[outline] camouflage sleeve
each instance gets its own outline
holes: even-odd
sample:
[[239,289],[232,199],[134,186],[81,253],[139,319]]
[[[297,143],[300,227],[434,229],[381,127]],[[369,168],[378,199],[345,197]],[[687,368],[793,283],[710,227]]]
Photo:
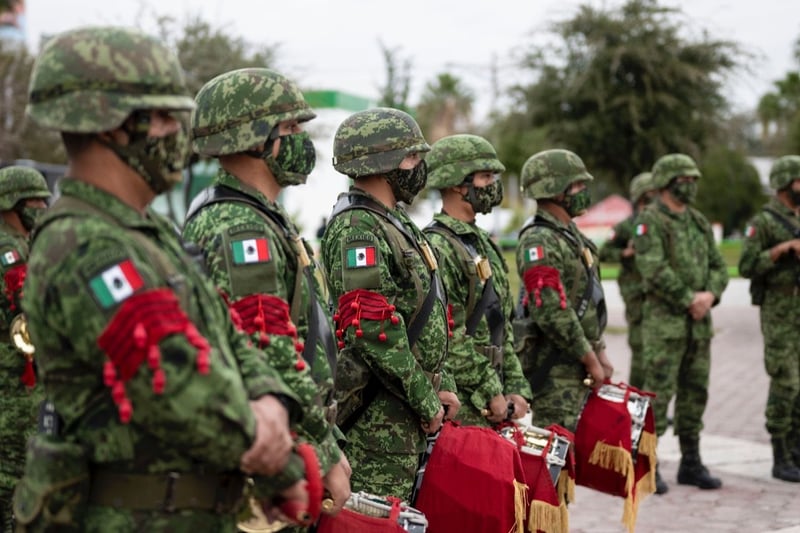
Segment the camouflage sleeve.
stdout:
[[635,255],[635,264],[642,276],[647,291],[651,291],[660,298],[671,304],[675,309],[687,310],[694,296],[693,291],[679,277],[672,267],[666,249],[668,245],[667,238],[658,220],[658,215],[646,209],[637,218],[634,241]]
[[726,264],[715,241],[710,225],[706,224],[706,234],[708,242],[709,256],[709,279],[706,289],[714,294],[715,299],[714,305],[718,304],[725,289],[729,281],[729,277]]
[[[433,232],[426,234],[433,248],[439,252],[439,272],[447,293],[448,304],[452,306],[453,331],[454,335],[449,341],[449,348],[445,368],[453,377],[463,401],[470,401],[475,408],[479,410],[486,407],[491,398],[502,393],[502,385],[488,358],[475,349],[473,337],[465,334],[467,316],[465,307],[468,299],[469,284],[473,281],[463,273],[463,268],[474,268],[473,264],[463,265],[461,255],[446,238]],[[481,285],[473,288],[477,293],[476,302],[480,295]]]
[[519,273],[527,293],[529,315],[547,338],[563,351],[566,355],[579,359],[592,350],[591,345],[584,332],[577,315],[567,299],[563,278],[566,273],[576,268],[576,262],[581,260],[550,230],[537,228],[525,234],[517,249],[517,264]]
[[[336,218],[330,223],[323,239],[323,257],[330,280],[332,293],[339,301],[340,313],[342,300],[360,291],[364,291],[377,301],[386,306],[404,296],[404,291],[397,283],[404,276],[392,263],[392,252],[378,222],[374,221],[373,215],[363,211],[354,212]],[[434,388],[410,349],[406,332],[406,317],[396,311],[396,323],[388,320],[362,320],[358,323],[362,334],[357,336],[355,327],[348,328],[344,342],[358,352],[375,375],[384,380],[390,385],[401,389],[410,407],[424,420],[430,420],[440,409],[441,403]],[[443,373],[443,388],[447,378]]]
[[44,375],[57,374],[60,379],[74,381],[58,386],[59,393],[80,392],[69,397],[53,397],[67,425],[84,416],[90,402],[101,398],[123,423],[126,410],[131,423],[203,462],[224,469],[237,468],[241,454],[250,447],[254,437],[255,423],[238,369],[225,350],[209,343],[198,330],[207,330],[191,322],[181,303],[187,301],[186,284],[167,285],[153,269],[145,252],[103,224],[75,229],[66,220],[53,222],[39,237],[37,244],[44,252],[30,265],[31,271],[23,302]]
[[615,225],[609,238],[604,242],[599,251],[599,257],[601,261],[615,263],[621,263],[623,259],[622,252],[627,246],[631,236],[625,229],[625,220]]
[[[247,206],[218,204],[210,207],[191,221],[184,230],[185,238],[198,243],[204,251],[206,267],[213,282],[228,298],[232,307],[238,314],[244,330],[250,334],[250,341],[264,351],[270,364],[299,399],[303,415],[297,427],[299,434],[317,446],[322,468],[326,470],[339,460],[339,451],[324,412],[319,389],[314,381],[309,365],[302,363],[302,346],[297,338],[297,329],[290,321],[287,301],[290,289],[285,279],[290,267],[286,251],[268,223]],[[286,312],[280,314],[275,312],[278,307]],[[266,314],[258,311],[267,309]]]
[[504,351],[503,370],[503,393],[507,395],[510,394],[517,394],[529,400],[533,398],[533,394],[528,380],[524,375],[519,359],[513,347],[513,334],[510,319],[506,325],[506,331]]
[[1,239],[0,245],[0,319],[7,330],[14,316],[20,313],[20,301],[27,270],[26,262],[27,250],[22,247],[13,239]]
[[765,276],[776,267],[770,257],[770,242],[769,229],[762,216],[757,215],[746,226],[741,255],[738,266],[739,272],[743,277],[752,279]]

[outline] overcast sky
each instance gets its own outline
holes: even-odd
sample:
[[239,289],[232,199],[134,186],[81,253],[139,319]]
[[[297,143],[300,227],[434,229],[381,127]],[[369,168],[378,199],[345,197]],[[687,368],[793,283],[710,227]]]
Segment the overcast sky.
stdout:
[[[569,17],[583,1],[572,0],[294,0],[87,0],[27,0],[27,28],[29,44],[36,50],[40,35],[62,31],[79,25],[110,24],[133,25],[138,20],[151,21],[153,13],[182,17],[195,12],[216,25],[224,26],[253,43],[280,44],[278,69],[297,80],[305,88],[342,90],[374,99],[385,77],[384,62],[378,40],[413,61],[412,104],[426,82],[445,69],[460,76],[478,95],[477,111],[488,109],[491,91],[489,66],[496,56],[500,86],[512,84],[517,78],[509,60],[513,50],[533,39],[541,39],[548,22]],[[716,38],[736,40],[755,56],[750,73],[740,74],[726,91],[739,109],[754,108],[761,94],[770,89],[773,82],[795,67],[791,54],[792,44],[800,33],[800,3],[796,0],[664,0],[663,4],[682,8],[693,31],[707,30]],[[619,0],[590,1],[591,5],[619,6]]]

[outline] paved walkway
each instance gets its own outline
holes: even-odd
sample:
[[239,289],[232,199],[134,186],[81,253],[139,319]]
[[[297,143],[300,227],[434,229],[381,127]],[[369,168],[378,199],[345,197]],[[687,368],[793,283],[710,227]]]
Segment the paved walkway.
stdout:
[[[701,440],[701,455],[713,474],[723,478],[723,488],[714,492],[678,485],[675,481],[680,456],[676,437],[669,433],[660,440],[658,450],[663,476],[670,486],[670,492],[663,496],[652,495],[641,503],[636,530],[640,533],[663,532],[731,532],[735,531],[800,533],[800,485],[771,479],[772,458],[768,435],[764,427],[764,411],[768,382],[763,365],[763,349],[757,308],[750,306],[747,280],[732,280],[719,306],[713,310],[716,333],[712,346],[712,362],[709,403],[704,417],[705,427]],[[622,533],[627,531],[619,521],[622,515],[623,500],[578,486],[575,502],[570,505],[570,526],[573,533]],[[609,304],[611,333],[607,335],[608,353],[616,368],[614,379],[627,380],[630,354],[624,332],[625,324],[622,306],[615,283],[604,283]]]

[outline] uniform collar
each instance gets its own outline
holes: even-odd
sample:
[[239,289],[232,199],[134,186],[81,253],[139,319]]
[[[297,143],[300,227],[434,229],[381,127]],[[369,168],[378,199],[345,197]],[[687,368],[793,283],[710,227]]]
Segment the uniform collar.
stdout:
[[443,212],[434,215],[434,221],[438,222],[445,226],[458,235],[473,235],[477,233],[475,224],[466,222],[455,218]]
[[214,179],[214,185],[223,185],[251,197],[260,203],[272,207],[276,204],[269,200],[266,196],[256,189],[244,183],[235,176],[224,169],[220,167]]
[[785,216],[789,218],[797,218],[798,216],[793,210],[788,207],[774,196],[769,199],[768,205],[769,207],[780,214]]
[[139,211],[125,203],[116,196],[78,179],[70,178],[64,178],[60,183],[59,188],[62,195],[77,198],[91,205],[100,211],[114,218],[121,226],[135,228],[149,227],[153,229],[156,225],[152,218],[154,214],[149,206],[144,215]]
[[0,219],[0,233],[4,234],[9,235],[16,238],[27,239],[28,237],[19,230],[5,222],[1,217]]

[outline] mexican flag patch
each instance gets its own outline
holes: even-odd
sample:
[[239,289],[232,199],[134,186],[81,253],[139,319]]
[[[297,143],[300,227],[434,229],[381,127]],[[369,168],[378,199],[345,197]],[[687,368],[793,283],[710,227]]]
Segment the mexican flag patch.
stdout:
[[232,242],[232,248],[234,264],[238,265],[256,263],[267,262],[271,259],[268,242],[267,238],[254,238],[252,239],[246,239]]
[[346,252],[346,264],[347,268],[355,268],[375,266],[376,264],[376,249],[373,245],[368,247],[361,247],[349,249]]
[[538,247],[533,247],[526,250],[525,258],[526,262],[533,262],[538,261],[544,258],[544,250],[542,246],[536,246]]
[[750,225],[748,226],[747,226],[745,231],[745,235],[747,238],[751,238],[755,236],[756,234],[756,229],[754,226]]
[[637,236],[641,236],[646,234],[647,232],[647,225],[645,224],[639,224],[636,226],[636,230],[635,232]]
[[130,296],[144,285],[142,278],[131,261],[127,259],[107,269],[91,279],[89,283],[91,289],[95,297],[102,307],[107,308],[124,300]]
[[12,265],[18,261],[19,261],[20,257],[19,253],[15,250],[11,250],[1,255],[0,256],[0,260],[3,266],[8,266]]

